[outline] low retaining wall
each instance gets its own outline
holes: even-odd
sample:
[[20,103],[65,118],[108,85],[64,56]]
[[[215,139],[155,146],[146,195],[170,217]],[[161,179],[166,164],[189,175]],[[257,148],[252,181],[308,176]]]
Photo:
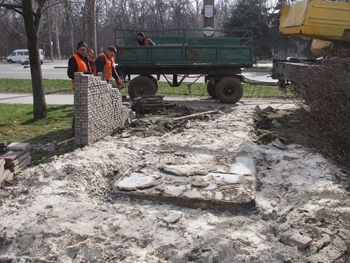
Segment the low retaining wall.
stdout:
[[75,81],[74,96],[75,137],[75,146],[85,146],[97,141],[102,138],[115,132],[117,128],[122,127],[131,114],[131,110],[122,105],[122,95],[117,88],[112,88],[112,85],[108,84],[99,77],[96,77],[92,75],[85,75],[81,73],[75,73],[74,77]]

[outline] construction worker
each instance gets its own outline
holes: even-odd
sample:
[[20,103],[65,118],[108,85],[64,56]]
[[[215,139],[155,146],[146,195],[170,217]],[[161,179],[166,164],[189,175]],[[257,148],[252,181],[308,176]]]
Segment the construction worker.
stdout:
[[92,74],[89,66],[85,57],[88,48],[86,43],[84,41],[80,41],[77,46],[76,53],[69,59],[68,64],[67,74],[70,79],[72,79],[72,87],[74,90],[74,73],[77,72],[83,72],[88,74]]
[[[68,66],[67,73],[68,77],[72,79],[72,88],[74,89],[75,84],[74,81],[74,73],[77,72],[83,72],[86,74],[92,74],[91,70],[85,57],[88,48],[86,43],[84,41],[80,41],[77,46],[76,53],[77,54],[72,55],[68,62]],[[76,135],[75,134],[75,117],[73,114],[72,129],[72,136]]]
[[87,61],[90,68],[90,72],[91,70],[93,73],[94,69],[94,64],[95,62],[93,58],[94,54],[94,51],[92,49],[88,49],[86,55]]
[[114,46],[110,46],[106,51],[100,53],[95,60],[95,65],[94,72],[96,76],[99,72],[103,72],[103,79],[107,81],[107,83],[110,83],[110,80],[113,78],[117,81],[118,85],[122,85],[122,81],[120,77],[118,75],[115,69],[114,58],[117,52],[116,48]]
[[139,32],[137,35],[137,40],[135,44],[135,46],[153,46],[157,45],[149,38],[146,38],[143,32]]

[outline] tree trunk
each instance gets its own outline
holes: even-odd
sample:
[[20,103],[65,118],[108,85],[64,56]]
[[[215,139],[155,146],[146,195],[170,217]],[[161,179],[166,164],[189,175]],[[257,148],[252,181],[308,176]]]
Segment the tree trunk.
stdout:
[[89,48],[94,50],[97,55],[96,47],[95,43],[96,43],[95,16],[95,0],[86,0],[87,14],[87,44]]
[[61,49],[60,45],[59,32],[58,22],[56,19],[55,27],[55,31],[57,46],[57,51],[58,59],[61,60],[62,58],[61,54],[61,50],[59,49]]
[[[46,104],[43,84],[41,67],[39,55],[38,36],[37,32],[39,23],[34,20],[34,14],[32,6],[32,0],[22,0],[23,11],[23,15],[28,43],[28,47],[30,62],[31,77],[32,81],[33,101],[33,109],[34,119],[44,119],[47,115]],[[35,19],[40,19],[40,16]]]
[[54,62],[53,46],[52,34],[51,29],[51,24],[49,12],[47,10],[47,20],[49,28],[48,27],[48,32],[50,47],[50,56],[51,62]]

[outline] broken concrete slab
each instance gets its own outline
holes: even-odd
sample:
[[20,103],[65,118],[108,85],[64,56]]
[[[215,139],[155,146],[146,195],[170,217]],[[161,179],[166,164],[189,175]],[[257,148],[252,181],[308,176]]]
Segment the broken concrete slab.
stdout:
[[133,173],[132,175],[121,180],[117,185],[118,188],[122,190],[133,191],[138,189],[142,189],[157,185],[155,178],[146,175],[141,173]]
[[184,213],[180,211],[170,210],[165,217],[161,218],[164,221],[169,224],[174,223],[176,223],[180,218],[181,220],[181,218],[183,214]]
[[286,150],[287,148],[287,146],[282,143],[277,137],[275,140],[275,141],[272,142],[272,145],[282,150]]
[[283,243],[288,244],[293,246],[297,246],[299,249],[303,249],[307,247],[312,241],[312,238],[304,236],[301,235],[292,231],[288,231],[282,234],[281,233],[279,240]]
[[251,174],[255,175],[256,174],[256,170],[254,162],[251,158],[242,156],[238,156],[240,157],[236,157],[236,162],[232,165],[230,169],[230,173],[233,173],[242,175],[247,174]]
[[208,169],[202,165],[165,165],[163,168],[164,171],[175,175],[182,176],[202,175],[208,174]]
[[[247,212],[252,210],[255,206],[255,200],[256,171],[254,161],[248,157],[237,157],[234,170],[240,173],[232,173],[228,171],[207,171],[205,175],[203,171],[207,169],[206,165],[169,165],[166,173],[164,167],[158,171],[144,170],[136,175],[127,176],[119,180],[115,183],[114,190],[119,196],[163,202],[195,208],[222,210],[234,212]],[[156,173],[157,177],[151,175]],[[186,172],[186,167],[190,170]]]

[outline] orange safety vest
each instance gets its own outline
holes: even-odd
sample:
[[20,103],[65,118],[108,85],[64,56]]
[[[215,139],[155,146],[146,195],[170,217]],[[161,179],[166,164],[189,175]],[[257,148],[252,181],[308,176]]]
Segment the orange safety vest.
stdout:
[[[97,56],[104,56],[105,58],[105,64],[103,70],[103,75],[104,79],[108,81],[112,79],[112,67],[114,67],[114,59],[109,60],[107,56],[104,52],[102,52]],[[95,75],[97,75],[96,68],[96,66],[94,70]]]
[[[78,67],[76,71],[77,72],[83,72],[87,71],[87,67],[85,63],[81,57],[77,54],[75,54],[71,57],[74,57],[77,63]],[[74,81],[74,77],[72,80],[72,88],[74,89],[75,84]]]
[[[148,46],[149,46],[149,43],[148,38],[145,38],[145,45]],[[140,46],[139,42],[136,42],[136,46]]]

